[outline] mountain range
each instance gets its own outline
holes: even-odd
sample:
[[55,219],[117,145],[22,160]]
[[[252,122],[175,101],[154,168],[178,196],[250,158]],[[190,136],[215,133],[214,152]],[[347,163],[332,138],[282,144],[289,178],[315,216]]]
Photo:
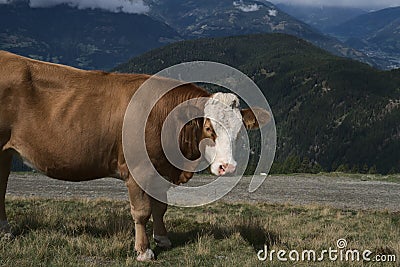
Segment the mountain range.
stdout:
[[36,8],[30,7],[28,1],[18,1],[8,4],[0,4],[0,49],[42,60],[65,64],[86,69],[110,69],[132,57],[154,48],[182,39],[176,31],[164,23],[142,14],[115,13],[98,9],[80,9],[63,4],[47,8]]
[[179,42],[145,53],[115,68],[116,72],[155,73],[162,69],[181,62],[197,60],[208,60],[224,63],[239,69],[253,79],[263,92],[271,107],[276,121],[278,141],[276,159],[277,163],[294,156],[311,163],[316,163],[329,172],[341,168],[372,168],[381,173],[400,171],[400,125],[400,70],[381,71],[359,62],[335,56],[304,41],[292,36],[281,34],[262,34],[220,38],[211,38]]
[[63,4],[42,8],[29,6],[29,0],[15,0],[8,4],[0,4],[0,49],[39,59],[66,64],[86,69],[109,69],[122,62],[134,56],[177,40],[221,36],[276,32],[291,34],[304,39],[337,55],[353,58],[371,64],[375,64],[366,55],[317,30],[280,10],[268,1],[240,0],[236,1],[228,0],[215,1],[209,0],[196,1],[192,0],[185,1],[177,0],[144,0],[150,10],[145,14],[118,13],[97,9],[79,9],[67,4]]
[[306,40],[332,53],[340,56],[353,58],[367,63],[374,64],[375,63],[362,53],[345,45],[336,39],[324,34],[305,23],[287,14],[268,1],[262,0],[257,1],[251,0],[240,0],[236,1],[228,0],[222,0],[218,1],[210,0],[203,0],[199,1],[193,0],[184,1],[178,0],[145,0],[146,4],[150,7],[148,14],[153,17],[168,24],[186,39],[193,39],[197,38],[230,36],[259,33],[284,33],[296,36]]

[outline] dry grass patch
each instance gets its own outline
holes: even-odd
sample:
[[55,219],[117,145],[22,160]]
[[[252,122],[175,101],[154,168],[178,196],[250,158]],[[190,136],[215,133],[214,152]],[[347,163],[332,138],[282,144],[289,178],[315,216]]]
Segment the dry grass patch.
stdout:
[[[59,200],[26,198],[7,198],[8,215],[16,236],[12,242],[0,241],[0,266],[137,266],[260,266],[293,266],[293,262],[260,262],[257,258],[257,252],[266,245],[271,249],[297,250],[312,249],[319,251],[330,247],[335,248],[337,239],[346,238],[349,248],[362,250],[367,249],[380,254],[398,254],[400,250],[400,214],[387,211],[366,211],[344,210],[315,206],[300,207],[287,205],[252,204],[233,204],[219,203],[196,208],[183,208],[171,207],[167,213],[166,220],[173,246],[170,250],[155,249],[157,260],[151,263],[139,264],[135,261],[133,234],[133,223],[130,215],[128,202],[104,200]],[[324,261],[323,266],[362,266],[355,262],[343,263]],[[305,262],[295,264],[299,266],[322,266],[320,263]],[[398,266],[392,264],[370,266]],[[147,232],[151,234],[151,223]]]

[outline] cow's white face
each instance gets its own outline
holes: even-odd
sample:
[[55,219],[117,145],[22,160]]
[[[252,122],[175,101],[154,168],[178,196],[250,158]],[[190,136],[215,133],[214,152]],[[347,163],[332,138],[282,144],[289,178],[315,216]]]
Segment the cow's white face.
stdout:
[[205,151],[205,157],[208,162],[211,163],[210,169],[212,174],[221,175],[234,172],[236,168],[236,162],[233,156],[233,141],[235,141],[242,125],[242,116],[239,108],[239,99],[234,94],[228,93],[215,93],[206,103],[204,111],[206,120],[205,121],[205,131],[207,132],[212,131],[211,136],[214,142],[215,146],[206,146]]
[[212,145],[206,145],[204,152],[206,160],[211,164],[210,169],[212,174],[219,176],[234,172],[237,164],[233,156],[233,142],[238,138],[238,134],[241,128],[243,122],[246,129],[256,129],[263,125],[267,124],[271,119],[270,113],[264,109],[258,108],[240,110],[238,97],[230,93],[217,93],[212,95],[205,105],[204,112],[205,117],[203,129],[203,137],[213,139]]

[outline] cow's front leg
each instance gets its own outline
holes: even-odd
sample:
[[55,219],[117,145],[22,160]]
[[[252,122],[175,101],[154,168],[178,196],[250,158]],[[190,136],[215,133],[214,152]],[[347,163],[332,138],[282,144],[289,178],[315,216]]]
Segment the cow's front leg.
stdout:
[[164,215],[167,209],[167,204],[152,198],[151,201],[151,205],[153,221],[153,234],[154,242],[155,240],[157,246],[163,248],[170,248],[172,244],[167,235],[167,231],[164,222]]
[[151,201],[149,196],[139,187],[134,179],[129,175],[126,184],[128,190],[130,202],[131,213],[135,223],[135,249],[138,253],[137,260],[140,261],[148,261],[154,259],[154,255],[153,251],[149,248],[149,241],[145,231],[147,223],[151,215]]

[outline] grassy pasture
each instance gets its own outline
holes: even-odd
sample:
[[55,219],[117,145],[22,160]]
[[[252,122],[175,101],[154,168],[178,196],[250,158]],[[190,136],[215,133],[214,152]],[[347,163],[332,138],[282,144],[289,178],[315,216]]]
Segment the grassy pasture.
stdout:
[[275,176],[297,176],[314,178],[323,176],[327,177],[340,178],[347,178],[356,180],[361,181],[376,181],[385,182],[400,183],[400,174],[390,174],[386,175],[376,174],[367,174],[355,173],[333,172],[321,172],[316,174],[308,173],[302,173],[280,174],[272,174]]
[[[331,247],[336,249],[336,241],[340,238],[345,238],[348,243],[347,248],[362,250],[367,249],[379,254],[397,254],[398,263],[332,262],[328,260],[321,262],[296,262],[295,266],[398,266],[400,247],[400,212],[343,210],[319,206],[299,206],[260,204],[236,204],[218,203],[196,208],[184,208],[170,207],[165,218],[173,246],[170,250],[155,249],[157,260],[150,263],[136,263],[135,258],[133,235],[133,222],[130,216],[128,202],[105,200],[61,200],[7,197],[7,207],[9,219],[16,237],[13,241],[0,240],[0,266],[7,266],[294,266],[293,262],[268,261],[260,262],[256,253],[266,245],[271,249],[297,250],[312,249],[319,251]],[[151,222],[147,231],[151,233]]]

